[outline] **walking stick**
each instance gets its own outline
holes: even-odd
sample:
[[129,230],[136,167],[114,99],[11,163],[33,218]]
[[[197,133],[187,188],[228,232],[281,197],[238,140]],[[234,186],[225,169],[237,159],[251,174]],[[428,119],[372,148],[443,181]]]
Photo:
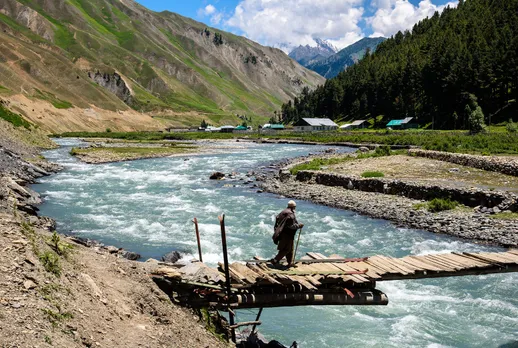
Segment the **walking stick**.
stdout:
[[296,246],[295,251],[293,255],[293,258],[290,263],[293,264],[293,263],[296,259],[296,255],[298,248],[298,247],[300,240],[302,229],[304,227],[301,227],[299,231],[299,234]]

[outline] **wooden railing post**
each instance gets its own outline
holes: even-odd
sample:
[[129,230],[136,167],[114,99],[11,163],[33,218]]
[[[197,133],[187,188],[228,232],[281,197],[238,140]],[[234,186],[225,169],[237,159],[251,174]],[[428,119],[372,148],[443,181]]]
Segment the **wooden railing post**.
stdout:
[[225,215],[223,214],[217,218],[220,222],[222,242],[224,262],[224,267],[226,282],[227,304],[229,311],[229,322],[231,329],[232,342],[236,343],[235,328],[233,328],[234,324],[234,314],[230,308],[232,291],[231,289],[231,285],[229,267],[228,258],[226,237],[225,224]]
[[196,219],[196,216],[193,220],[194,226],[195,224],[195,229],[196,233],[197,241],[199,256],[199,261],[202,262],[203,262],[202,255],[201,244],[199,230],[197,217]]

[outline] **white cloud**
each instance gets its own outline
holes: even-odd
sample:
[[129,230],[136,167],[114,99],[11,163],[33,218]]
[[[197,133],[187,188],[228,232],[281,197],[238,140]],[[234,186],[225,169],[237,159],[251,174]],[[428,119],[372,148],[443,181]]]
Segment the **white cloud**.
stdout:
[[327,39],[340,49],[360,39],[364,36],[359,25],[364,13],[362,5],[364,0],[257,0],[242,0],[236,8],[233,14],[224,24],[229,27],[236,28],[244,33],[248,38],[266,45],[283,48],[288,50],[296,46],[308,44],[315,47],[315,38]]
[[215,6],[214,6],[210,4],[205,7],[204,12],[206,15],[210,15],[216,12],[216,10]]
[[223,12],[218,11],[216,7],[211,4],[209,4],[203,8],[198,9],[197,13],[199,17],[209,17],[210,19],[210,23],[213,25],[218,25],[221,21],[223,17]]
[[412,28],[414,24],[427,17],[431,17],[436,11],[441,12],[448,6],[455,7],[458,2],[451,2],[445,5],[439,6],[432,3],[431,0],[423,0],[416,6],[405,0],[372,0],[371,5],[378,9],[373,16],[365,20],[371,27],[374,33],[370,36],[376,37],[380,36],[389,37],[401,30],[402,31]]

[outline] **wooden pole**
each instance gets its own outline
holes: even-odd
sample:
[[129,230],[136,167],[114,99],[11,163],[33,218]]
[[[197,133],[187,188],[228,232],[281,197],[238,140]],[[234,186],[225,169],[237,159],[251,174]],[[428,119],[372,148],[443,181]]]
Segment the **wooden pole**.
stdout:
[[[255,322],[261,323],[259,321],[259,320],[263,310],[263,308],[262,306],[259,310],[258,314],[257,314]],[[256,332],[255,331],[257,324],[254,324],[251,331],[251,335],[252,335]]]
[[195,226],[196,235],[197,239],[197,242],[199,254],[199,261],[203,263],[202,254],[201,246],[200,237],[198,223],[198,221],[196,217],[193,220],[193,222]]
[[237,328],[245,326],[249,326],[253,325],[255,329],[256,324],[257,325],[259,325],[263,324],[259,321],[251,321],[247,322],[244,322],[238,323],[230,327],[236,329]]
[[300,240],[302,230],[302,226],[299,231],[299,234],[295,250],[293,254],[292,259],[289,263],[292,264],[296,259],[296,255],[298,248]]
[[[223,214],[217,218],[220,222],[222,242],[225,271],[226,284],[227,302],[227,306],[230,310],[230,304],[232,291],[231,286],[229,267],[228,259],[227,246],[225,226],[225,221],[224,223],[225,215]],[[236,343],[235,329],[231,327],[235,324],[234,320],[234,316],[233,312],[229,310],[229,322],[231,329],[232,342]]]

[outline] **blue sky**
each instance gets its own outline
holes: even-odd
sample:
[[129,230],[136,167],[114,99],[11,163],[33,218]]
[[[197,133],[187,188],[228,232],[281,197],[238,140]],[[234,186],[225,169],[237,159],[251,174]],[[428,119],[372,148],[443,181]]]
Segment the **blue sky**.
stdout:
[[262,44],[281,48],[287,51],[301,44],[315,45],[314,38],[327,39],[338,48],[342,48],[353,43],[366,36],[391,36],[399,30],[409,29],[418,21],[438,11],[442,11],[447,5],[456,6],[457,0],[136,0],[141,4],[155,11],[169,10],[205,23],[210,26],[245,36]]

